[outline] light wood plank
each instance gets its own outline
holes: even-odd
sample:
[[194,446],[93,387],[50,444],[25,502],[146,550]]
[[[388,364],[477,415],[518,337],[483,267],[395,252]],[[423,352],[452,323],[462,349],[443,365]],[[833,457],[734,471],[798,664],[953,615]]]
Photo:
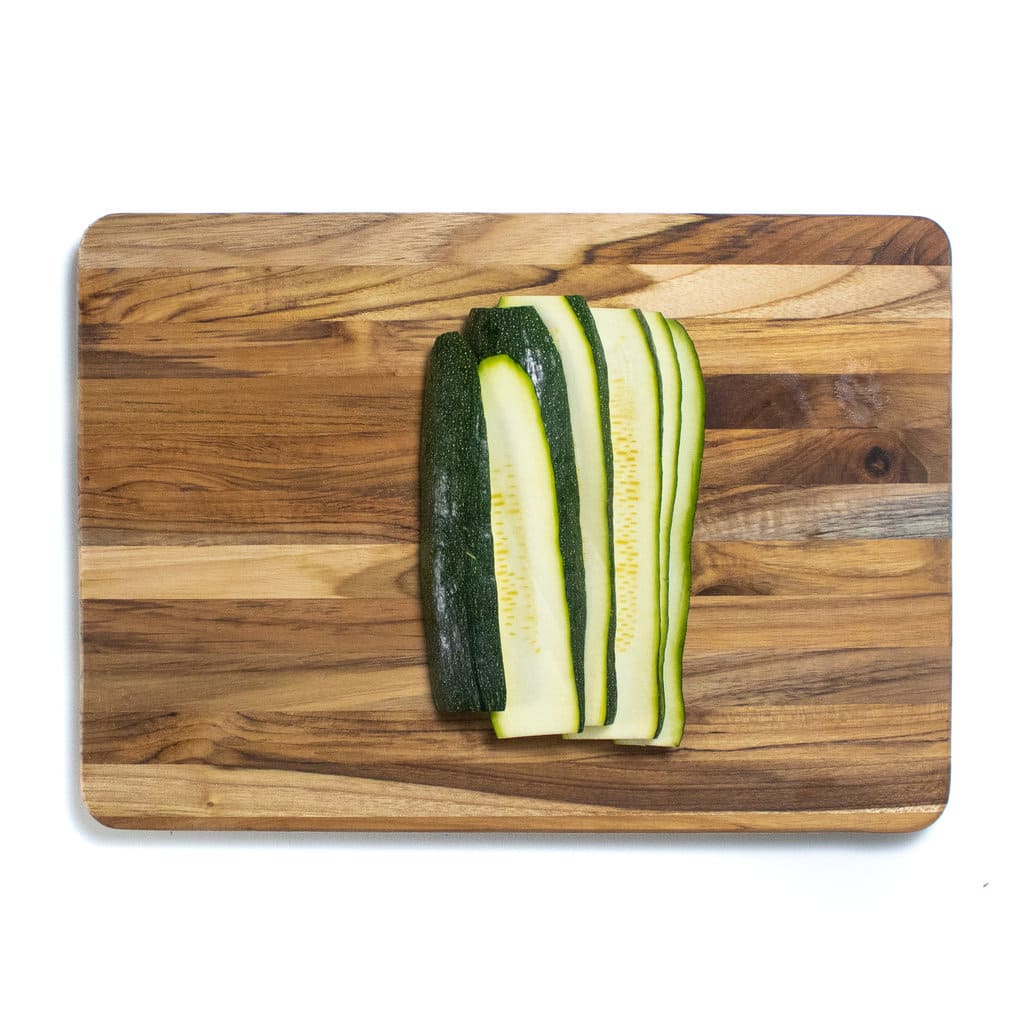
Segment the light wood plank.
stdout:
[[945,804],[789,812],[742,811],[657,814],[598,808],[560,813],[550,801],[502,798],[493,810],[477,805],[468,814],[465,803],[439,787],[291,773],[185,765],[83,765],[82,792],[87,809],[100,822],[116,828],[157,829],[369,830],[402,831],[496,830],[533,831],[770,831],[843,830],[901,832],[924,828],[938,817]]
[[907,267],[606,265],[594,264],[565,268],[519,265],[448,265],[267,268],[262,266],[140,271],[120,269],[83,270],[80,275],[80,317],[86,325],[104,323],[146,324],[241,320],[258,327],[355,316],[375,320],[465,317],[473,306],[492,306],[505,294],[582,294],[596,305],[657,309],[675,318],[802,319],[856,314],[867,319],[887,321],[949,318],[949,276],[947,267]]
[[[418,546],[409,543],[371,544],[116,546],[83,546],[79,560],[81,596],[85,599],[129,600],[248,599],[404,599],[418,596]],[[697,542],[693,547],[693,589],[695,594],[914,594],[948,592],[950,546],[948,540],[903,540],[895,541],[741,542]]]
[[82,598],[89,599],[159,600],[164,599],[365,599],[416,598],[418,594],[418,546],[411,544],[228,545],[202,546],[86,546],[81,549],[79,562]]
[[318,264],[425,262],[484,264],[520,260],[561,264],[652,262],[699,263],[949,264],[949,242],[940,226],[925,218],[904,216],[843,216],[644,214],[351,213],[347,214],[226,214],[174,215],[116,214],[101,218],[88,228],[79,251],[82,265],[149,267]]
[[[335,376],[343,362],[347,377],[415,377],[407,386],[414,389],[423,372],[427,352],[439,334],[461,327],[463,315],[450,317],[376,320],[353,316],[338,320],[302,320],[289,324],[256,325],[229,320],[180,323],[86,323],[81,328],[80,375],[83,379],[148,377],[193,379],[198,377]],[[705,378],[731,374],[838,374],[885,383],[883,375],[949,374],[950,364],[950,323],[946,317],[887,320],[853,314],[841,317],[769,320],[740,318],[686,317],[684,321],[697,346]]]
[[787,487],[779,485],[754,485],[722,488],[702,487],[694,532],[695,540],[764,540],[884,538],[944,538],[950,536],[950,487],[944,484],[888,484],[884,485]]
[[727,374],[842,374],[874,380],[886,374],[949,374],[951,353],[950,322],[947,315],[889,320],[856,313],[844,316],[779,319],[698,317],[684,317],[684,323],[698,350],[704,375],[710,377]]

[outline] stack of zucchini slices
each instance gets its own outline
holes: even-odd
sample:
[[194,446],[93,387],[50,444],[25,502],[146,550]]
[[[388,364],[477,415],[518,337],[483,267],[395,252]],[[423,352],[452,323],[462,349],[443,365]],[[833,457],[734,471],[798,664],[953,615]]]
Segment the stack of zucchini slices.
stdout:
[[439,712],[489,711],[498,738],[547,735],[677,747],[683,734],[682,654],[691,590],[690,550],[704,441],[704,387],[697,353],[684,327],[660,314],[633,309],[592,308],[579,296],[514,296],[504,297],[496,308],[472,310],[462,330],[438,336],[428,359],[421,431],[421,588],[432,695]]

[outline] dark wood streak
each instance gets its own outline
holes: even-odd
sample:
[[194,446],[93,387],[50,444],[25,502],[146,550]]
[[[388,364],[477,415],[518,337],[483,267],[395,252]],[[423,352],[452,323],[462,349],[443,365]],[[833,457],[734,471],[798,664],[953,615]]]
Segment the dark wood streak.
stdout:
[[80,332],[79,379],[187,379],[207,377],[253,378],[281,375],[311,377],[337,375],[340,364],[353,377],[412,377],[412,389],[418,388],[430,346],[439,334],[461,327],[461,318],[391,321],[353,318],[340,320],[302,320],[261,329],[240,326],[232,321],[179,324],[83,324]]
[[[526,265],[306,266],[275,268],[260,266],[178,269],[99,268],[81,272],[79,315],[82,323],[249,325],[259,328],[346,317],[386,320],[464,318],[474,306],[491,306],[506,294],[581,294],[592,302],[618,306],[653,306],[674,317],[728,316],[748,319],[797,315],[807,317],[867,315],[880,321],[942,315],[948,308],[948,273],[942,268],[902,268],[897,290],[887,287],[877,268],[817,268],[815,273],[791,266],[785,274],[758,272],[758,268],[721,266],[717,268],[671,267],[595,263],[581,266]],[[726,269],[740,289],[737,294],[724,291]]]
[[850,428],[830,429],[756,430],[709,430],[706,435],[702,481],[707,487],[749,484],[946,483],[951,479],[947,430],[897,431]]
[[[79,373],[82,378],[126,379],[207,376],[333,376],[342,364],[351,375],[422,378],[427,352],[438,334],[461,327],[461,315],[380,320],[361,317],[326,320],[305,319],[260,325],[222,321],[183,323],[82,323],[80,330]],[[858,375],[868,369],[881,383],[919,380],[919,400],[929,397],[923,389],[947,395],[950,349],[949,320],[932,316],[898,320],[866,319],[855,314],[845,317],[833,316],[778,320],[702,317],[686,317],[686,324],[697,345],[705,374],[709,379],[731,373],[757,376]],[[120,363],[110,353],[124,354]]]
[[950,423],[948,376],[936,374],[851,374],[730,374],[706,377],[706,425],[708,429],[762,428],[779,429],[803,427],[941,427]]
[[719,215],[679,224],[653,234],[592,246],[586,253],[585,262],[639,262],[662,263],[678,262],[751,264],[755,263],[876,264],[949,265],[950,257],[949,243],[944,231],[933,221],[916,217],[829,216],[822,217],[738,215]]
[[[269,706],[343,708],[356,714],[373,710],[385,696],[406,709],[431,717],[419,606],[415,599],[337,601],[324,599],[119,601],[90,599],[82,602],[83,664],[91,683],[87,706],[112,712],[132,707],[167,710],[206,706],[265,709]],[[797,652],[934,649],[949,643],[949,594],[896,594],[874,596],[695,596],[686,647],[687,667],[693,658],[740,652]],[[702,704],[700,674],[686,668],[688,691],[698,709]]]
[[[119,650],[90,655],[92,678],[84,709],[89,721],[101,726],[107,716],[137,715],[142,706],[148,715],[288,712],[362,714],[368,709],[428,719],[435,716],[422,692],[427,683],[421,650],[399,640],[389,657],[367,658],[362,666],[354,655],[321,658],[277,655],[276,662],[250,644],[249,650],[240,649],[233,664],[223,655],[207,669],[201,668],[202,644],[191,655],[171,650],[144,657],[142,631],[135,639],[121,635]],[[951,664],[948,646],[781,649],[773,648],[700,652],[696,643],[685,650],[684,671],[691,714],[699,709],[748,708],[763,705],[794,708],[822,705],[941,704],[948,698]],[[439,721],[466,724],[479,721],[468,717],[440,716]],[[269,629],[269,643],[277,631]]]
[[947,699],[950,685],[951,660],[949,647],[796,650],[738,651],[705,654],[687,653],[684,660],[688,703],[692,715],[700,708],[748,708],[761,705],[790,707],[845,704],[941,704]]
[[[714,808],[814,809],[870,805],[869,793],[881,786],[887,799],[905,804],[935,803],[945,798],[944,745],[948,735],[948,717],[942,707],[923,707],[910,714],[906,707],[876,708],[857,729],[842,725],[838,709],[827,707],[795,717],[781,708],[763,707],[746,723],[702,709],[692,713],[684,749],[674,754],[581,741],[555,762],[550,757],[550,740],[538,738],[511,745],[494,739],[486,720],[447,722],[390,714],[262,714],[116,716],[85,722],[84,757],[85,763],[190,764],[284,770],[433,785],[495,795],[529,795],[566,802],[638,810],[684,811]],[[744,762],[752,749],[759,752],[759,768],[752,773]],[[632,778],[641,758],[646,785],[637,788]],[[856,750],[853,757],[838,752],[848,746]],[[893,736],[892,725],[898,720],[901,732]]]
[[139,601],[89,600],[83,602],[83,635],[89,667],[95,672],[116,671],[136,675],[159,670],[186,673],[243,673],[291,668],[335,670],[385,670],[423,664],[423,639],[418,600],[410,599],[333,601],[324,599]]

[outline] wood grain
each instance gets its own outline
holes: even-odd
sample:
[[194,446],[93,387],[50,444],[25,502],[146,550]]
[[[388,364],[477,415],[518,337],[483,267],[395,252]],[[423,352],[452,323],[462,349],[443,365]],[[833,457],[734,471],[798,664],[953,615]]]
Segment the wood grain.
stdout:
[[83,265],[152,267],[205,266],[339,264],[371,265],[401,261],[437,263],[551,262],[569,264],[611,263],[774,264],[796,263],[849,265],[870,264],[949,265],[949,242],[940,226],[925,218],[900,216],[753,216],[574,214],[368,214],[332,215],[110,215],[89,227],[82,248]]
[[[197,377],[332,376],[337,374],[342,350],[346,372],[354,376],[421,377],[428,350],[439,333],[460,328],[462,317],[460,313],[447,317],[387,321],[362,319],[308,320],[259,326],[225,319],[206,322],[121,323],[81,322],[79,371],[81,379],[151,377],[184,380]],[[740,318],[686,317],[687,328],[699,342],[703,373],[707,374],[869,376],[879,385],[892,385],[892,374],[949,374],[949,319],[944,317],[888,320],[855,315],[766,320]],[[926,378],[917,391],[919,399],[943,395],[943,385]]]
[[709,811],[665,813],[626,811],[513,795],[489,798],[476,792],[469,800],[462,786],[449,787],[313,773],[190,765],[84,765],[82,773],[83,794],[95,817],[112,827],[162,829],[344,830],[393,830],[398,820],[406,831],[500,830],[589,832],[608,831],[763,831],[850,830],[880,832],[909,831],[932,823],[943,810],[943,803],[896,807],[889,806],[813,811]]
[[[286,545],[84,546],[80,553],[81,598],[88,600],[309,599],[401,599],[418,597],[417,548],[415,544],[322,544]],[[945,540],[855,541],[699,542],[693,544],[693,592],[698,595],[835,594],[913,594],[949,592],[949,542]]]
[[[124,655],[97,654],[92,668],[93,678],[85,693],[84,709],[89,717],[87,731],[109,715],[138,714],[141,706],[147,715],[236,712],[255,715],[267,712],[360,713],[370,706],[379,711],[399,711],[427,721],[435,717],[422,691],[427,682],[426,671],[410,657],[403,666],[398,660],[340,664],[338,659],[288,656],[271,658],[250,639],[246,645],[250,654],[255,648],[258,673],[240,659],[221,661],[209,671],[198,669],[194,653],[168,650],[148,658],[145,666],[136,666]],[[699,654],[690,649],[685,655],[688,701],[695,706],[778,704],[788,706],[876,703],[941,703],[948,694],[950,659],[947,645],[936,647],[886,647],[729,650]],[[138,632],[124,631],[123,637],[138,637]]]
[[[92,814],[116,828],[635,830],[852,829],[895,831],[924,827],[940,813],[948,792],[950,635],[949,246],[941,227],[918,217],[362,215],[109,216],[88,229],[79,257],[79,454],[83,795]],[[695,536],[693,608],[684,660],[689,720],[683,750],[671,753],[542,739],[501,743],[473,716],[437,716],[429,701],[418,596],[416,490],[420,390],[425,357],[435,336],[508,291],[584,294],[597,304],[650,306],[684,319],[698,347],[707,383],[707,445]]]
[[694,534],[696,540],[742,540],[752,537],[768,540],[804,539],[899,538],[945,538],[950,533],[950,491],[947,485],[895,483],[883,486],[866,485],[857,487],[829,485],[815,486],[753,485],[728,488],[702,488]]
[[[182,697],[190,686],[224,685],[227,681],[242,690],[247,675],[325,673],[344,692],[349,674],[361,678],[415,670],[418,688],[426,680],[418,600],[397,598],[389,600],[278,599],[274,600],[186,599],[154,601],[130,600],[85,600],[82,610],[83,640],[88,650],[87,666],[97,693],[102,693],[107,679],[119,686],[171,673],[179,682]],[[695,596],[686,656],[754,650],[846,650],[864,648],[938,647],[949,642],[949,596],[944,594],[863,596],[747,595]],[[415,708],[429,710],[429,697],[413,692]]]
[[[726,709],[690,714],[686,773],[681,775],[673,759],[642,750],[592,749],[589,743],[572,743],[553,771],[547,739],[510,744],[495,740],[488,722],[411,722],[406,712],[224,714],[211,717],[182,714],[154,717],[108,716],[89,730],[83,753],[85,763],[172,764],[197,762],[220,767],[251,768],[406,782],[412,771],[420,784],[451,787],[470,774],[475,792],[489,796],[521,796],[640,812],[687,812],[705,808],[709,789],[715,792],[718,810],[745,810],[754,803],[762,810],[827,810],[839,807],[869,806],[873,792],[899,804],[935,804],[945,798],[943,735],[949,730],[945,705],[857,705],[849,716],[840,713],[843,707]],[[757,772],[736,772],[755,752],[759,763]],[[641,771],[644,785],[631,785],[628,776]],[[842,756],[848,747],[856,760]]]
[[118,322],[137,324],[209,322],[215,320],[243,321],[256,327],[290,326],[307,319],[330,320],[347,316],[396,321],[456,316],[474,306],[492,306],[505,294],[583,294],[596,304],[672,311],[675,316],[753,319],[806,319],[857,314],[862,318],[894,321],[949,317],[949,274],[947,268],[916,266],[884,267],[692,265],[588,265],[572,267],[428,264],[424,265],[277,267],[252,266],[209,269],[145,270],[111,268],[80,271],[85,297],[79,313],[85,323]]

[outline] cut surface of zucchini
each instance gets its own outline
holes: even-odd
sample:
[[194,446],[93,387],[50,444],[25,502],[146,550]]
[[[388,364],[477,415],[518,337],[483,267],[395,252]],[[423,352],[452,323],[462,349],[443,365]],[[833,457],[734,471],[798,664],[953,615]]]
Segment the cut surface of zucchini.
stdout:
[[662,665],[665,706],[663,722],[656,737],[644,744],[662,747],[678,747],[682,740],[685,718],[684,683],[682,671],[683,655],[692,588],[692,536],[697,503],[704,442],[705,394],[702,373],[696,349],[684,326],[670,319],[668,323],[680,370],[681,398],[681,429],[676,471],[678,482],[673,508],[669,556],[668,628],[664,648]]
[[502,738],[575,732],[581,723],[574,673],[569,614],[559,541],[559,514],[552,464],[534,384],[524,370],[509,356],[497,355],[483,359],[478,366],[488,446],[491,512],[499,628],[506,695],[505,709],[491,714],[495,734]]
[[656,359],[646,322],[637,310],[596,308],[592,310],[602,341],[607,365],[613,464],[613,535],[616,611],[615,650],[617,705],[615,720],[609,725],[585,728],[580,738],[595,739],[653,739],[659,724],[659,655],[661,631],[659,548],[661,479],[660,392]]
[[580,522],[585,573],[586,611],[584,662],[585,724],[604,725],[614,716],[614,591],[611,521],[611,447],[608,432],[608,396],[607,373],[601,340],[585,301],[577,297],[512,295],[501,298],[500,307],[530,306],[538,312],[561,357],[567,388],[579,494]]
[[570,625],[574,676],[576,683],[581,728],[585,714],[585,646],[587,607],[584,559],[580,520],[580,503],[567,383],[560,355],[542,319],[533,307],[473,308],[465,322],[465,338],[480,359],[499,354],[508,356],[525,371],[534,386],[554,477],[557,502],[559,541]]
[[661,483],[659,521],[659,608],[660,618],[659,667],[659,734],[664,723],[668,705],[675,702],[676,695],[667,691],[678,687],[678,679],[670,668],[666,676],[665,657],[669,631],[670,586],[678,586],[679,577],[671,574],[672,555],[671,548],[673,515],[677,489],[677,469],[680,440],[680,405],[681,383],[679,363],[669,324],[660,312],[641,311],[649,332],[653,351],[657,361],[659,384],[661,391]]

